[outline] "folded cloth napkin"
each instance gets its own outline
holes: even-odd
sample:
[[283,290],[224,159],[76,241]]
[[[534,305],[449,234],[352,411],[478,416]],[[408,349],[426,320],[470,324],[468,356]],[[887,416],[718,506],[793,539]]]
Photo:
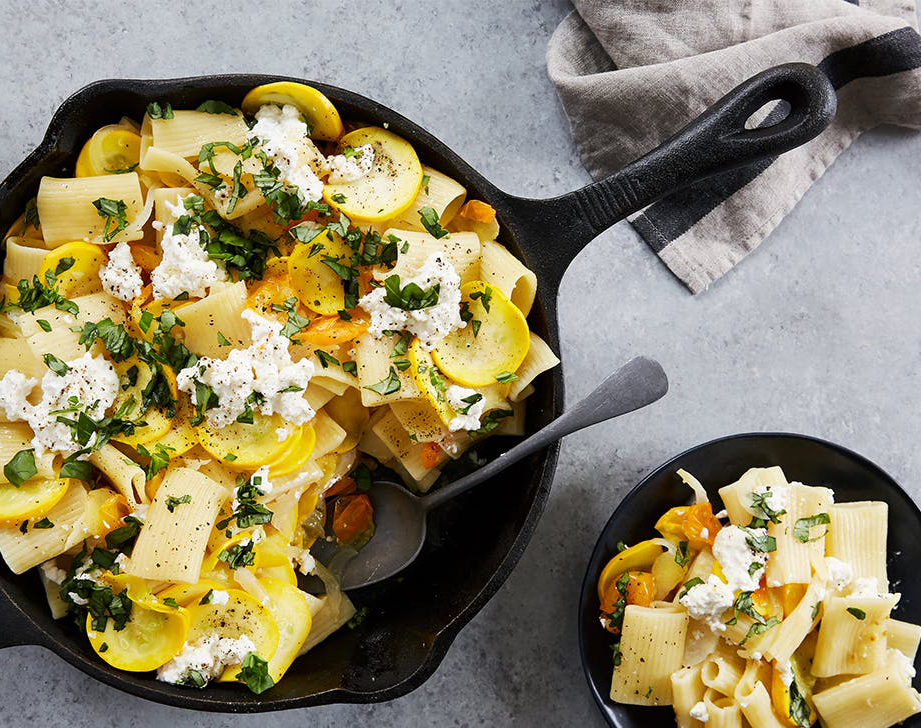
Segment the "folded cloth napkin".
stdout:
[[921,37],[917,34],[914,0],[782,0],[574,0],[576,11],[565,18],[552,37],[548,52],[548,70],[563,102],[582,161],[593,178],[600,179],[658,145],[742,81],[771,66],[799,60],[817,65],[828,75],[838,93],[838,113],[830,127],[810,143],[778,157],[703,182],[657,201],[629,220],[666,266],[696,294],[738,263],[766,237],[820,175],[862,131],[882,123],[921,127]]

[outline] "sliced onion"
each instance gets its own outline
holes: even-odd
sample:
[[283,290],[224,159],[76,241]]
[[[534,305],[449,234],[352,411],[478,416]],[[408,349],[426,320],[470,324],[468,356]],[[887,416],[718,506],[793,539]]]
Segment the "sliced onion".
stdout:
[[709,502],[709,498],[701,482],[688,472],[680,468],[677,473],[684,483],[690,487],[694,492],[696,499],[696,504]]

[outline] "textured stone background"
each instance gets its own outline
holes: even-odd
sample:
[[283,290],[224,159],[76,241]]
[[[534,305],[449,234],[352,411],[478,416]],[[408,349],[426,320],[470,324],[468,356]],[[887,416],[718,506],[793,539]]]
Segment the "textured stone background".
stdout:
[[[598,532],[625,490],[665,458],[700,441],[739,431],[783,430],[820,435],[855,449],[881,465],[918,497],[921,361],[921,278],[917,263],[921,190],[916,174],[921,138],[906,130],[882,129],[864,136],[840,159],[766,243],[708,292],[693,299],[623,223],[600,237],[572,264],[561,290],[561,324],[569,401],[586,394],[604,375],[637,352],[658,357],[672,377],[669,397],[646,411],[573,437],[565,443],[551,501],[530,547],[510,580],[460,636],[429,683],[402,699],[378,706],[344,706],[250,717],[197,714],[147,703],[100,685],[39,648],[11,648],[0,654],[0,725],[93,728],[128,725],[196,728],[325,725],[600,725],[581,673],[575,639],[576,601],[585,563]],[[547,37],[568,9],[567,2],[409,1],[334,2],[135,3],[0,0],[4,28],[0,62],[0,177],[38,143],[52,112],[66,96],[88,82],[105,77],[163,77],[235,71],[274,72],[329,81],[378,99],[427,127],[498,185],[518,194],[551,197],[587,182],[569,139],[567,125],[544,68]]]

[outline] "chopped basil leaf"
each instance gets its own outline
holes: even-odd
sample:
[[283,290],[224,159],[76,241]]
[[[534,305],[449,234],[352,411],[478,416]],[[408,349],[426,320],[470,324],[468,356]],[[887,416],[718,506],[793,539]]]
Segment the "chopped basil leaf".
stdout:
[[373,385],[364,387],[378,394],[384,396],[394,393],[400,390],[401,386],[401,382],[396,370],[391,366],[387,377],[383,380]]
[[235,676],[237,680],[243,681],[254,694],[260,694],[271,688],[275,684],[273,678],[269,675],[268,664],[265,660],[259,657],[254,653],[250,653],[244,659],[242,663],[240,672]]
[[496,381],[500,383],[508,383],[517,380],[518,376],[512,372],[505,371],[495,376]]
[[704,580],[698,577],[694,577],[684,583],[682,590],[679,594],[678,599],[679,601],[694,587],[701,584],[705,584]]
[[33,197],[25,204],[24,220],[27,225],[30,225],[37,230],[40,225],[40,220],[37,205],[37,198]]
[[197,107],[196,111],[214,114],[225,114],[237,116],[237,112],[234,108],[222,101],[216,100],[206,100]]
[[37,319],[36,322],[43,331],[47,332],[51,332],[52,330],[51,324],[47,320],[41,319]]
[[179,505],[191,503],[191,497],[188,493],[180,497],[170,496],[166,498],[166,506],[169,512],[173,513]]
[[434,238],[438,239],[449,236],[449,232],[440,226],[438,213],[431,207],[424,207],[419,209],[418,213],[423,226]]
[[34,449],[25,449],[17,452],[3,468],[3,472],[8,482],[17,487],[30,478],[37,474],[37,468],[35,464],[34,453]]
[[688,541],[680,541],[677,546],[676,552],[674,558],[675,563],[679,566],[683,567],[688,564],[689,560],[688,547]]
[[[810,540],[810,528],[814,526],[830,524],[830,517],[828,513],[820,513],[813,516],[798,519],[794,524],[793,533],[794,537],[799,541],[807,544]],[[824,532],[815,538],[820,538],[826,534]]]
[[353,376],[357,377],[357,363],[353,361],[347,361],[342,363],[342,367],[343,371]]
[[866,613],[865,611],[855,607],[850,607],[845,610],[857,619],[860,620],[864,620],[866,617]]
[[43,355],[43,360],[47,367],[54,373],[59,376],[62,376],[70,371],[71,367],[51,353],[47,353]]
[[54,527],[54,523],[51,522],[47,517],[43,517],[42,519],[34,523],[32,526],[33,529],[49,529]]
[[127,227],[127,204],[122,200],[114,200],[106,198],[98,198],[92,203],[97,210],[99,216],[105,218],[105,223],[103,233],[103,240],[107,242],[111,240],[121,231]]
[[147,107],[148,116],[152,119],[174,119],[174,114],[171,105],[168,103],[151,102]]

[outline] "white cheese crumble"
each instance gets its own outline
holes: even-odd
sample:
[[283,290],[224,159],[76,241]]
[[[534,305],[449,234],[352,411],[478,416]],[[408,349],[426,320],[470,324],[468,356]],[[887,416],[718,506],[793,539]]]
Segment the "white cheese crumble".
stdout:
[[286,427],[280,427],[276,429],[276,436],[278,442],[283,442],[289,437],[290,433],[289,429]]
[[307,575],[311,574],[314,570],[316,566],[316,561],[309,550],[303,550],[294,557],[294,561],[298,564],[298,569],[302,574]]
[[847,596],[861,598],[879,597],[878,582],[875,577],[859,577],[854,580],[850,590]]
[[[782,511],[787,511],[789,507],[790,497],[790,487],[781,483],[769,486],[759,486],[753,489],[752,495],[762,497],[764,506],[771,512],[779,514]],[[760,508],[756,514],[760,516]]]
[[700,538],[703,539],[708,539],[709,537],[709,529],[707,528],[701,528],[700,534]]
[[693,706],[689,712],[690,717],[703,723],[709,722],[709,714],[706,705],[703,701],[699,701]]
[[783,684],[788,687],[792,684],[794,678],[791,663],[788,661],[779,663],[775,663],[779,673],[779,676]]
[[108,259],[106,264],[100,268],[99,277],[105,292],[122,301],[130,301],[139,296],[143,285],[140,268],[133,259],[130,246],[127,242],[120,242],[108,252]]
[[66,577],[66,571],[58,567],[53,559],[40,564],[40,568],[42,573],[47,580],[58,585],[62,584]]
[[725,631],[726,628],[720,617],[734,604],[734,591],[716,575],[710,574],[706,582],[692,587],[678,600],[687,610],[690,617],[704,622],[715,632]]
[[[449,424],[449,431],[454,432],[460,430],[478,430],[481,425],[480,419],[485,405],[485,399],[481,394],[479,400],[472,404],[463,400],[477,394],[475,390],[451,384],[446,390],[446,397],[449,405],[457,413]],[[466,414],[461,413],[466,409]]]
[[[748,537],[760,538],[766,535],[766,529],[744,529],[733,524],[721,529],[715,539],[712,551],[722,570],[731,591],[753,591],[758,590],[768,555],[752,548],[747,542]],[[750,567],[756,563],[760,566],[750,574]]]
[[229,600],[229,594],[227,591],[219,590],[212,590],[210,598],[209,603],[222,606],[227,604]]
[[[154,299],[174,298],[186,291],[190,296],[204,297],[213,284],[227,280],[226,271],[214,261],[210,259],[201,244],[201,226],[193,224],[187,234],[176,233],[173,222],[165,225],[155,222],[154,227],[163,229],[163,236],[160,243],[163,258],[151,274],[152,294]],[[176,205],[166,202],[167,208],[176,219],[185,213],[182,196],[178,196]]]
[[279,172],[281,181],[296,187],[306,200],[318,201],[322,195],[323,183],[315,174],[309,163],[313,145],[309,137],[309,130],[298,109],[291,105],[278,106],[269,104],[262,106],[255,114],[256,122],[251,133],[259,139],[262,150],[271,158]]
[[418,337],[423,349],[430,352],[436,344],[455,330],[467,326],[460,316],[460,279],[456,271],[440,251],[430,255],[413,277],[400,282],[402,287],[414,282],[425,291],[435,285],[439,285],[438,300],[434,306],[411,311],[392,306],[385,302],[386,291],[383,286],[374,289],[359,300],[359,306],[369,313],[371,321],[368,331],[377,338],[383,337],[385,331],[406,330]]
[[183,369],[176,375],[179,389],[191,395],[192,401],[196,405],[195,382],[207,385],[218,398],[218,406],[206,411],[206,416],[211,426],[222,427],[231,424],[246,410],[248,398],[254,393],[259,393],[259,404],[250,406],[267,416],[277,413],[291,424],[301,424],[313,418],[315,413],[304,397],[304,392],[315,370],[313,363],[305,358],[293,363],[289,350],[289,339],[281,335],[282,324],[262,317],[250,310],[245,310],[242,315],[252,328],[252,343],[246,349],[232,349],[225,360],[202,357],[194,366]]
[[722,520],[728,518],[728,514],[727,510],[723,509],[716,513],[714,517],[719,520]]
[[193,670],[197,671],[208,681],[219,676],[226,666],[241,663],[246,656],[256,650],[255,644],[248,636],[244,635],[238,638],[221,638],[213,634],[191,644],[185,643],[179,654],[159,668],[157,672],[157,679],[164,682],[178,684],[184,682]]
[[356,181],[370,172],[373,166],[374,158],[374,150],[372,145],[367,144],[354,148],[355,155],[346,157],[343,153],[326,158],[330,173],[327,181],[332,184],[347,183]]
[[[49,451],[71,454],[84,447],[73,440],[71,426],[58,421],[56,412],[73,408],[72,397],[80,409],[95,420],[101,418],[114,402],[118,393],[119,383],[118,377],[111,364],[102,357],[94,357],[88,352],[78,358],[65,363],[69,368],[62,376],[48,370],[41,380],[42,398],[36,405],[30,404],[26,398],[39,382],[15,370],[8,371],[0,381],[0,405],[9,420],[25,420],[33,431],[32,445],[39,456]],[[95,436],[85,445],[91,447]]]
[[854,577],[854,572],[851,564],[833,557],[825,557],[825,563],[828,574],[828,579],[834,588],[840,591],[844,589],[847,585],[851,583]]
[[267,465],[263,465],[256,470],[250,478],[250,480],[256,489],[263,495],[267,495],[272,491],[273,487],[272,483],[269,479],[269,468]]
[[137,518],[142,521],[146,521],[147,519],[149,504],[138,503],[134,508],[134,510],[131,515]]

